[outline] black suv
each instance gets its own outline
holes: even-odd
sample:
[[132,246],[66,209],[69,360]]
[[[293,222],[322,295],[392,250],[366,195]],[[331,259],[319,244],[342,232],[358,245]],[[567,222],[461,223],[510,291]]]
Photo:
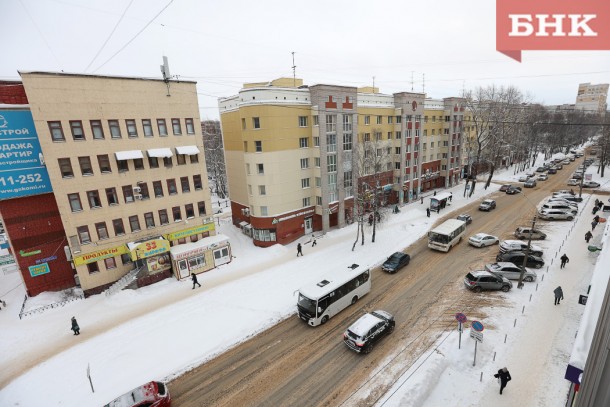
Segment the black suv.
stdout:
[[344,332],[343,337],[344,343],[351,349],[359,353],[370,353],[374,346],[374,344],[387,334],[393,332],[395,325],[394,317],[390,313],[380,310],[365,314],[361,317]]
[[464,285],[469,289],[475,292],[480,292],[483,290],[501,290],[507,293],[512,287],[512,283],[506,278],[489,271],[483,270],[472,271],[467,274],[464,280]]
[[[509,262],[513,263],[517,265],[522,265],[525,257],[525,253],[517,251],[518,252],[511,252],[501,253],[497,255],[496,260],[498,262]],[[529,254],[527,260],[526,267],[536,268],[538,269],[544,267],[544,260],[540,257]]]
[[384,262],[381,269],[390,273],[394,273],[405,266],[409,264],[410,258],[408,254],[401,252],[395,252]]

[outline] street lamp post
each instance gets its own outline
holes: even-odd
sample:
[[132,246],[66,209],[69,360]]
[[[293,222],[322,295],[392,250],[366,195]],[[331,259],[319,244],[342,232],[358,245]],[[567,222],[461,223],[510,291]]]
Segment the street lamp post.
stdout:
[[520,276],[518,282],[518,289],[522,289],[524,285],[523,282],[524,275],[528,257],[529,255],[531,243],[531,239],[533,231],[535,227],[536,219],[536,215],[534,215],[530,232],[529,231],[527,247],[525,253],[523,264],[521,269]]
[[582,192],[584,179],[585,171],[585,167],[586,155],[583,155],[582,172],[580,180],[579,189],[579,198],[582,198]]

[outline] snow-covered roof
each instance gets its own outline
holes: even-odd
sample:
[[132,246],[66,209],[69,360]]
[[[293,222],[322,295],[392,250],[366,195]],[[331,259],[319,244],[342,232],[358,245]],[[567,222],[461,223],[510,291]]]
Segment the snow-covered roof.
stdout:
[[155,149],[148,149],[146,154],[150,157],[154,157],[161,158],[170,157],[174,156],[170,148],[159,148]]
[[196,145],[188,145],[186,146],[179,146],[175,147],[176,149],[177,154],[195,155],[201,153]]
[[204,250],[208,248],[226,243],[228,243],[229,239],[226,235],[221,234],[217,234],[217,235],[204,238],[196,242],[190,242],[171,247],[170,252],[173,258],[179,255],[188,252],[198,249]]
[[126,151],[121,151],[115,152],[116,159],[119,160],[139,159],[143,159],[143,154],[141,150],[128,150]]

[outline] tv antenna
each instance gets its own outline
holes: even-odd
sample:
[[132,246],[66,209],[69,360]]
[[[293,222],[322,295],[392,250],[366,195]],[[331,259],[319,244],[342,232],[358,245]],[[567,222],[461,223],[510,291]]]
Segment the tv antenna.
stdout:
[[168,59],[166,56],[163,56],[163,63],[160,67],[161,72],[163,76],[163,81],[165,82],[167,89],[167,97],[171,96],[170,91],[170,81],[171,77],[169,68]]
[[292,68],[293,72],[293,87],[296,87],[296,72],[295,57],[294,59],[295,52],[292,52],[292,60],[293,64]]

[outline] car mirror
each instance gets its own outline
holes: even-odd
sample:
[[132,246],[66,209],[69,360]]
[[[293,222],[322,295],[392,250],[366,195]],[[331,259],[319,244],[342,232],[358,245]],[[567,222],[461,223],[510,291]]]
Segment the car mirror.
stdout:
[[319,315],[322,311],[322,308],[320,307],[317,308],[318,313]]

